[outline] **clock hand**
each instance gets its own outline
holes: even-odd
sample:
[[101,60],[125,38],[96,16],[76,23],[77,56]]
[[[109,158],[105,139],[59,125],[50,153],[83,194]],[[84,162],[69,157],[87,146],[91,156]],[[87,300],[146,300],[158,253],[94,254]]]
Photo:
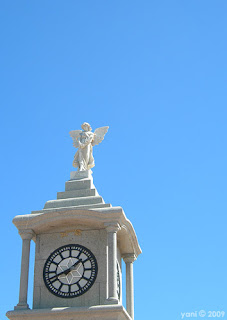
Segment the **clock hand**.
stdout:
[[52,282],[55,282],[53,281],[57,280],[60,275],[65,274],[65,271],[63,271],[54,276],[48,279]]
[[75,269],[75,267],[81,263],[83,261],[80,259],[75,263],[74,262],[74,266],[73,264],[69,269],[68,268],[65,272],[66,275],[70,272]]

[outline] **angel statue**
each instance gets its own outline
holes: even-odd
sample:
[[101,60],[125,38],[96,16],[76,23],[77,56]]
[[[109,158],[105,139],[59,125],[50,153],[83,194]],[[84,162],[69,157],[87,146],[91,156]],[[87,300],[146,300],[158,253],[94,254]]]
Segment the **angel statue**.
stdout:
[[74,167],[78,167],[78,171],[83,171],[88,170],[95,166],[92,151],[94,145],[98,145],[104,138],[104,137],[107,132],[109,127],[107,126],[98,128],[93,132],[91,132],[92,129],[89,123],[84,122],[81,126],[83,130],[76,130],[70,131],[70,135],[72,138],[74,147],[79,149],[78,150],[74,157],[73,165]]

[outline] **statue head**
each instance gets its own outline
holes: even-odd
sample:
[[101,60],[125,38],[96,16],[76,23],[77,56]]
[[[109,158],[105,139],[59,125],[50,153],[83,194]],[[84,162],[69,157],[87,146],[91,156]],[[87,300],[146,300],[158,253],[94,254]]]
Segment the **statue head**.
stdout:
[[81,125],[81,128],[85,131],[91,131],[92,129],[89,123],[85,122]]

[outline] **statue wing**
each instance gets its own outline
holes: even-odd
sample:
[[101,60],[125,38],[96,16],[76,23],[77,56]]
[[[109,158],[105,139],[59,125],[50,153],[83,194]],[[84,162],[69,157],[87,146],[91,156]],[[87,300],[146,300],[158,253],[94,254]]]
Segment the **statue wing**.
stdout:
[[104,137],[107,132],[109,128],[108,126],[104,126],[106,127],[101,127],[96,129],[94,132],[94,137],[92,142],[92,146],[97,145],[104,139]]
[[70,131],[69,133],[73,140],[73,146],[76,148],[80,147],[79,146],[78,140],[77,140],[79,136],[82,131],[83,130],[72,130],[74,131]]

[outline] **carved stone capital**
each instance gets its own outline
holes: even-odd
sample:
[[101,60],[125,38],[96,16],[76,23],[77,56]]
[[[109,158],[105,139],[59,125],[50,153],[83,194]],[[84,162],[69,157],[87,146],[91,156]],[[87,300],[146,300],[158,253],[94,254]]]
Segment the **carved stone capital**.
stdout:
[[31,240],[34,236],[35,238],[35,234],[33,230],[31,229],[26,229],[24,230],[19,230],[19,233],[23,241],[24,240]]
[[123,255],[123,259],[125,263],[133,263],[136,259],[136,257],[134,253],[128,253],[130,254],[125,254]]
[[106,223],[104,224],[108,233],[111,232],[118,232],[120,230],[120,226],[119,224],[115,222],[110,222],[112,223]]

